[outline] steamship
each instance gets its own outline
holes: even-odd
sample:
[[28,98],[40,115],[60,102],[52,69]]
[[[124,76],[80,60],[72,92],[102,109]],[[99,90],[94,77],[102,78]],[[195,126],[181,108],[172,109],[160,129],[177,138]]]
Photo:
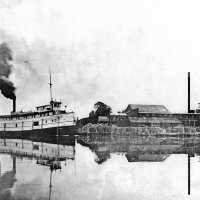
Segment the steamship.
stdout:
[[27,136],[31,134],[49,135],[68,135],[75,131],[75,123],[76,125],[75,115],[73,111],[66,111],[66,109],[62,107],[62,101],[57,101],[52,98],[52,90],[51,73],[50,75],[50,103],[45,105],[37,106],[34,111],[24,112],[23,111],[17,112],[16,109],[16,98],[13,98],[13,110],[10,115],[0,115],[0,136],[9,136],[20,135]]

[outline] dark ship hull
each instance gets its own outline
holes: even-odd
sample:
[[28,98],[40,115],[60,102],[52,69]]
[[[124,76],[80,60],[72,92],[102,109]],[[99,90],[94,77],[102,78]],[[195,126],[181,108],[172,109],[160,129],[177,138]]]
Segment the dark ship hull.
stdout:
[[71,125],[73,126],[68,126],[54,127],[42,129],[29,130],[17,131],[0,131],[0,138],[35,138],[42,137],[59,136],[73,136],[79,133],[78,132],[76,125]]

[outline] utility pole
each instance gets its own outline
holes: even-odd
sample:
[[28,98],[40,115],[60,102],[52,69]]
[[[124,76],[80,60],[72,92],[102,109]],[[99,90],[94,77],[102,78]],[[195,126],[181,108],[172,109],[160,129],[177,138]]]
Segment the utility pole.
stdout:
[[[190,178],[190,155],[188,152],[188,195],[190,195],[190,186],[191,184],[190,181],[191,183]],[[188,72],[188,115],[190,112],[190,72]]]

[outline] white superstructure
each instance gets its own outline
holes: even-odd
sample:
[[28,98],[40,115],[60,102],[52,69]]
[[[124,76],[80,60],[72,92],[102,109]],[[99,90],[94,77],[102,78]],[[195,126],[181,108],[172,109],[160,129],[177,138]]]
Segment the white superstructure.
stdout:
[[35,130],[51,128],[56,127],[60,127],[71,126],[75,125],[75,119],[74,112],[68,112],[64,110],[61,109],[61,102],[51,100],[50,104],[36,107],[36,111],[26,112],[14,112],[10,114],[12,115],[6,115],[0,116],[0,132],[2,131],[6,132],[7,131],[20,131]]

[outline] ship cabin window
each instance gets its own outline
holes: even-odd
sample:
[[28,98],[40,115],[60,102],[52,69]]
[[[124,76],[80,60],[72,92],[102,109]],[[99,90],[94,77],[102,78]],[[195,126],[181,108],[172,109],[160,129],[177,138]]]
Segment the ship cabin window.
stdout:
[[38,121],[34,121],[33,124],[33,126],[38,126],[39,124],[39,122]]
[[15,127],[17,127],[17,123],[16,122]]
[[39,145],[35,144],[33,144],[33,150],[39,150]]
[[55,101],[53,103],[53,107],[58,108],[62,107],[61,106],[61,102]]

